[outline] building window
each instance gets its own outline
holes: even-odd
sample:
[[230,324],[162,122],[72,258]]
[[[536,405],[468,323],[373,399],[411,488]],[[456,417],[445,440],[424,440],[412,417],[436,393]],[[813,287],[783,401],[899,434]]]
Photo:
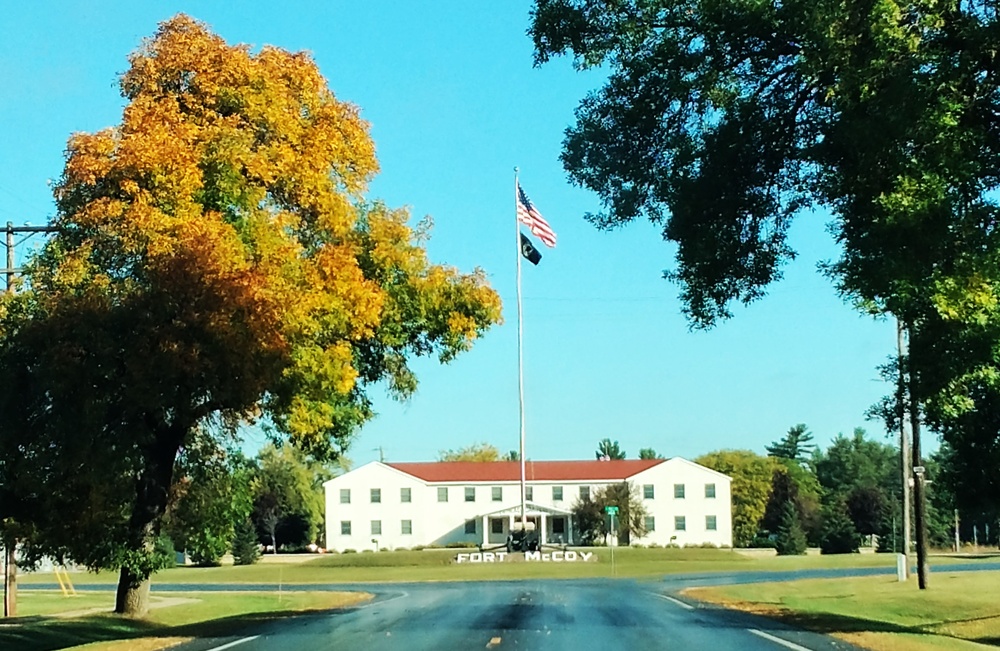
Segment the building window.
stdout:
[[408,535],[412,534],[412,520],[401,520],[401,533],[404,535]]
[[352,534],[351,521],[341,521],[341,535],[348,535],[348,536]]
[[381,520],[372,520],[371,523],[371,535],[381,535],[382,531]]
[[437,492],[437,502],[448,502],[448,487],[438,487]]
[[400,488],[400,499],[401,503],[410,503],[412,499],[411,488]]
[[654,499],[654,485],[650,484],[646,484],[648,485],[643,485],[643,495],[644,499],[649,500]]
[[531,501],[534,499],[533,494],[533,487],[531,486],[526,486],[525,489],[525,495],[526,501]]
[[351,504],[351,489],[340,489],[340,504]]
[[717,517],[713,515],[708,515],[710,516],[706,516],[706,530],[711,531],[717,531]]
[[503,534],[503,520],[494,518],[495,519],[491,519],[491,533],[496,534]]
[[686,516],[675,516],[674,521],[674,529],[677,531],[686,531]]
[[465,502],[475,502],[475,487],[465,487],[464,498]]
[[579,496],[580,500],[590,500],[590,486],[579,486]]
[[552,530],[553,534],[564,534],[566,521],[563,517],[552,518]]
[[465,523],[465,534],[475,534],[477,529],[476,524],[476,520],[467,520]]
[[644,522],[644,526],[647,532],[647,533],[655,531],[655,517],[651,516],[646,516]]
[[370,491],[370,499],[371,503],[381,503],[381,489],[377,488],[372,488]]
[[705,498],[716,498],[716,486],[714,483],[705,484]]
[[492,501],[498,502],[502,501],[502,487],[492,487]]
[[563,486],[552,486],[552,497],[553,501],[563,501]]
[[674,499],[685,499],[685,484],[674,484]]

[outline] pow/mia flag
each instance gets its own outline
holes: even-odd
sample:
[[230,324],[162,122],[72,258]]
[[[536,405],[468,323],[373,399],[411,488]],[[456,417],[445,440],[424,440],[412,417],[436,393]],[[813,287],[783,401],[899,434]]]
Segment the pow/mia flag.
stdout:
[[540,261],[542,256],[538,250],[533,245],[529,239],[522,233],[520,235],[520,241],[521,255],[534,265],[537,265]]

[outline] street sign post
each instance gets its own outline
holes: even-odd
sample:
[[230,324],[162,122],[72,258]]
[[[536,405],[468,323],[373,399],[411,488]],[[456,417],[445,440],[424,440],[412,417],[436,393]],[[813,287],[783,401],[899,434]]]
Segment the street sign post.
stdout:
[[610,505],[605,507],[605,511],[610,515],[610,529],[611,537],[609,541],[609,544],[611,548],[611,557],[612,573],[614,577],[616,575],[616,571],[614,555],[614,550],[617,540],[617,531],[615,525],[615,517],[618,513],[619,507]]

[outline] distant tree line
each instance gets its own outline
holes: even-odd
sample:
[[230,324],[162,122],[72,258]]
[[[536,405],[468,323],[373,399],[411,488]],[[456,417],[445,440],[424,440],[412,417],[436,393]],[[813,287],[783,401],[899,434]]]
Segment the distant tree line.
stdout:
[[[862,544],[875,544],[879,552],[903,551],[901,456],[897,445],[873,439],[859,427],[850,436],[838,435],[825,450],[817,448],[805,424],[793,426],[783,438],[766,447],[767,457],[748,450],[723,450],[703,455],[694,461],[732,477],[734,545],[738,547],[769,546],[784,554],[803,554],[807,546],[819,547],[824,553],[845,553],[857,551]],[[950,547],[954,539],[954,517],[962,484],[962,471],[947,443],[924,460],[931,486],[928,496],[928,530],[931,546]],[[967,524],[960,530],[961,540],[972,540],[974,535],[979,543],[997,545],[999,508],[968,511],[961,520]]]

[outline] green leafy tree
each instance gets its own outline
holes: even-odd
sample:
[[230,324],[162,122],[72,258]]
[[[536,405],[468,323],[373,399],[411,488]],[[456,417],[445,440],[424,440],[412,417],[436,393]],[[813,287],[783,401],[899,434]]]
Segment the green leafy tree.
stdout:
[[773,458],[762,456],[747,450],[722,450],[698,457],[695,462],[731,477],[733,539],[735,547],[747,547],[753,545],[765,514],[772,490],[774,473],[778,462]]
[[639,459],[648,460],[662,459],[665,458],[660,455],[652,448],[641,448],[639,452]]
[[621,460],[626,458],[625,452],[621,449],[617,440],[615,441],[606,438],[599,441],[595,455],[598,460],[604,459],[613,460]]
[[779,441],[765,447],[770,456],[794,461],[805,464],[810,458],[816,446],[812,442],[813,437],[805,424],[798,424],[789,429],[786,435]]
[[800,555],[805,553],[807,548],[806,536],[799,519],[799,509],[793,501],[787,500],[782,504],[780,524],[777,529],[774,542],[778,555]]
[[828,494],[845,499],[851,491],[860,486],[874,486],[880,488],[889,495],[898,495],[900,480],[900,471],[899,452],[896,447],[870,439],[863,428],[856,428],[851,438],[838,434],[827,449],[815,457],[816,476],[823,488]]
[[846,505],[854,527],[858,534],[865,536],[871,536],[877,534],[882,529],[886,514],[891,511],[888,499],[883,490],[875,486],[856,486],[847,496]]
[[498,448],[486,442],[480,442],[455,450],[444,450],[440,451],[438,457],[439,461],[461,461],[484,462],[492,462],[501,460],[501,456]]
[[267,538],[276,554],[280,545],[303,546],[313,541],[322,527],[325,506],[323,500],[322,483],[333,476],[331,471],[316,462],[308,460],[303,453],[292,445],[286,444],[279,448],[272,445],[265,446],[258,455],[258,469],[252,482],[253,504],[253,518],[258,528]]
[[115,611],[140,616],[148,606],[149,577],[157,567],[154,547],[167,505],[177,455],[209,419],[230,428],[265,417],[276,434],[319,458],[335,458],[373,413],[367,390],[378,383],[400,398],[414,394],[417,382],[408,360],[432,354],[447,363],[500,320],[500,301],[481,270],[469,275],[428,261],[424,246],[427,228],[410,228],[408,214],[364,197],[378,166],[369,132],[357,108],[335,98],[309,55],[272,48],[232,47],[190,17],[178,16],[167,21],[131,55],[119,85],[126,104],[120,125],[94,134],[75,133],[66,149],[66,166],[55,188],[57,232],[26,265],[22,290],[0,304],[0,382],[15,389],[0,406],[5,450],[21,446],[49,450],[47,465],[33,464],[26,476],[35,484],[74,475],[74,456],[97,469],[80,472],[31,524],[45,528],[44,543],[90,568],[120,570]]
[[[921,415],[965,456],[978,478],[987,466],[973,450],[997,448],[998,428],[975,429],[968,424],[990,400],[979,391],[1000,392],[1000,373],[994,352],[1000,337],[1000,305],[995,299],[1000,281],[998,206],[1000,143],[993,128],[1000,105],[993,78],[995,34],[1000,21],[990,2],[896,2],[868,11],[847,3],[718,3],[701,1],[629,0],[613,3],[584,0],[536,0],[531,28],[537,64],[569,52],[579,68],[601,67],[609,73],[604,88],[584,98],[564,139],[562,162],[573,181],[598,193],[605,211],[587,218],[608,229],[642,218],[650,219],[677,248],[677,265],[665,275],[680,284],[684,309],[695,327],[709,327],[732,315],[730,304],[757,301],[795,255],[785,238],[794,218],[817,206],[830,210],[841,258],[825,268],[842,295],[865,313],[896,316],[911,339],[901,394],[914,421],[913,439],[919,442]],[[951,358],[944,349],[960,350],[972,338],[984,346]],[[914,465],[923,465],[916,444]]]
[[606,507],[611,506],[619,507],[615,519],[615,529],[619,545],[630,545],[632,538],[640,538],[646,534],[645,520],[648,515],[637,487],[632,482],[622,482],[604,486],[595,490],[591,496],[577,499],[573,507],[574,520],[584,544],[597,544],[611,533],[611,521],[606,512]]
[[186,552],[194,564],[201,566],[218,565],[224,554],[230,550],[234,532],[234,523],[242,521],[249,515],[251,507],[247,472],[240,470],[246,464],[241,454],[226,450],[208,431],[201,429],[179,455],[175,472],[176,478],[163,528],[176,546]]
[[506,453],[501,459],[503,461],[520,461],[520,453],[515,450],[511,450]]

